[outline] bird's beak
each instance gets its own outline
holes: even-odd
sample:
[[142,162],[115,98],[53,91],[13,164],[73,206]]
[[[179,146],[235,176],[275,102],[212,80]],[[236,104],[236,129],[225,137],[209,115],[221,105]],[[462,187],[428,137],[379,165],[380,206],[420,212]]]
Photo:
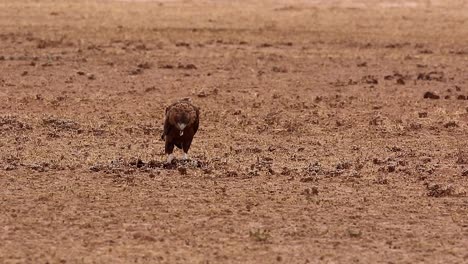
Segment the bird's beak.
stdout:
[[184,130],[187,125],[183,123],[177,123],[177,125],[180,131],[180,136],[182,136],[184,132]]

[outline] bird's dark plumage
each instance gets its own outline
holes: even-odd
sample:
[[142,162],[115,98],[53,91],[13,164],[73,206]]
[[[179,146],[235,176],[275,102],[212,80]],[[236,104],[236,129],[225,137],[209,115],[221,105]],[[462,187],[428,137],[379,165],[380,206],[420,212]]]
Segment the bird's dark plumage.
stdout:
[[199,108],[193,105],[189,99],[182,99],[172,104],[166,108],[164,124],[164,130],[161,138],[165,140],[165,153],[168,154],[168,162],[172,161],[172,155],[174,147],[175,146],[184,151],[184,157],[185,159],[191,144],[194,136],[198,130],[199,124]]

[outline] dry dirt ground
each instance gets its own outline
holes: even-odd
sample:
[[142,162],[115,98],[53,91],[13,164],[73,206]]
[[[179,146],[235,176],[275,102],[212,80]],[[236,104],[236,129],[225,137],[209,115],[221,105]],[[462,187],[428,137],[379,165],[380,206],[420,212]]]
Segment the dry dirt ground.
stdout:
[[[190,1],[25,1],[1,0],[0,13],[0,263],[468,263],[468,26],[468,1]],[[164,107],[180,97],[191,97],[201,109],[201,126],[190,153],[193,161],[164,165],[163,144],[160,140]]]

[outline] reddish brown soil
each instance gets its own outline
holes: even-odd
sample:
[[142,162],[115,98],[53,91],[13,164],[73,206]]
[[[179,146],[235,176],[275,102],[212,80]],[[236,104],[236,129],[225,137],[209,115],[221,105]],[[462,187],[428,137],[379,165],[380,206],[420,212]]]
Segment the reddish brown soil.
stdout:
[[[54,1],[0,1],[0,263],[434,263],[468,263],[468,46],[468,3],[464,1],[261,1]],[[193,161],[164,167],[163,143],[160,139],[164,107],[179,98],[189,96],[201,109],[201,127],[190,150]]]

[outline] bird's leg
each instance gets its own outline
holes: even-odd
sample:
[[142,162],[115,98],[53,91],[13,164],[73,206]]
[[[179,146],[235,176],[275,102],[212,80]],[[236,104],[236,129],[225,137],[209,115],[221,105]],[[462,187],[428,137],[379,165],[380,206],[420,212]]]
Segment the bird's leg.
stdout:
[[188,160],[189,159],[188,156],[188,152],[190,148],[192,140],[190,139],[185,142],[184,143],[182,147],[184,154],[183,153],[183,158],[184,160]]
[[174,155],[171,153],[172,154],[168,154],[167,157],[167,163],[172,163],[173,159],[174,159]]
[[168,155],[167,158],[167,163],[171,163],[174,158],[173,152],[174,148],[174,144],[172,143],[168,137],[166,137],[165,149],[165,153]]

